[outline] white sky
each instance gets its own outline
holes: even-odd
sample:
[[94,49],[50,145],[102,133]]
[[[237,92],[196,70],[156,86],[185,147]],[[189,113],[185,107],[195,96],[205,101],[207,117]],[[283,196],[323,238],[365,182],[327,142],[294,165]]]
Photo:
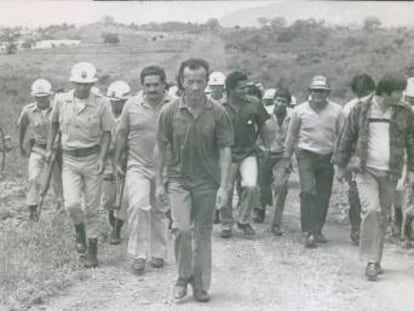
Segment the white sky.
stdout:
[[[289,21],[301,18],[322,18],[331,23],[361,23],[364,16],[377,15],[385,25],[401,25],[414,24],[414,2],[398,2],[394,1],[384,2],[334,1],[297,1],[291,0],[269,1],[204,1],[200,2],[194,1],[161,1],[133,2],[129,1],[113,2],[96,2],[89,0],[65,1],[16,0],[12,1],[0,0],[0,25],[7,26],[19,25],[33,27],[55,24],[67,23],[80,25],[98,21],[105,15],[113,16],[117,22],[129,23],[133,22],[137,24],[152,22],[177,21],[205,22],[210,17],[220,18],[242,9],[268,6],[273,3],[277,4],[269,13],[284,17]],[[249,18],[247,10],[242,16],[246,23],[239,21],[239,25],[256,23],[257,16]]]
[[32,27],[49,25],[50,24],[60,24],[64,22],[72,24],[86,24],[100,20],[103,16],[108,15],[113,16],[117,22],[129,23],[133,22],[137,24],[152,22],[168,21],[172,20],[181,21],[204,22],[211,17],[215,17],[219,18],[240,9],[268,5],[270,1],[211,1],[205,2],[187,1],[181,2],[177,1],[131,2],[127,1],[121,2],[98,2],[81,0],[75,1],[36,1],[32,0],[28,1],[15,1],[0,1],[0,24],[5,26],[14,25],[19,25]]

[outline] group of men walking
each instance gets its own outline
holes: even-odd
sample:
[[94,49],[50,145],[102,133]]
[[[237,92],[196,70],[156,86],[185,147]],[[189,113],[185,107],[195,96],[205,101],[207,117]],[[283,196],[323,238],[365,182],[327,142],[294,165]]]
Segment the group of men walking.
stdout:
[[[21,154],[27,156],[23,143],[29,124],[34,128],[29,161],[29,188],[27,199],[31,219],[38,218],[39,195],[46,190],[39,189],[39,177],[43,169],[57,157],[61,158],[53,168],[54,186],[58,206],[63,204],[73,223],[76,235],[76,249],[85,260],[85,267],[98,267],[99,208],[103,206],[107,211],[113,230],[110,237],[111,244],[120,244],[120,230],[126,221],[128,229],[128,254],[132,259],[131,267],[134,273],[143,274],[149,261],[154,268],[163,268],[167,254],[168,210],[172,221],[171,230],[174,236],[174,251],[178,274],[174,289],[174,298],[186,297],[188,284],[192,286],[194,298],[201,302],[209,301],[212,260],[212,230],[214,222],[221,222],[221,238],[231,238],[234,224],[246,237],[256,234],[251,222],[264,223],[267,208],[270,215],[270,230],[276,236],[282,236],[282,218],[292,165],[291,156],[296,155],[301,188],[300,199],[301,225],[305,247],[312,248],[327,241],[323,231],[328,209],[336,164],[339,179],[347,178],[350,185],[351,240],[360,245],[361,254],[367,263],[366,276],[373,281],[382,272],[381,261],[385,230],[390,214],[393,195],[405,161],[409,176],[414,170],[414,116],[409,104],[403,101],[402,92],[406,87],[406,79],[393,75],[385,75],[376,86],[368,75],[356,76],[352,88],[357,98],[344,109],[329,99],[330,87],[326,76],[315,76],[310,83],[308,100],[295,108],[291,107],[292,96],[287,88],[268,89],[263,97],[250,95],[248,76],[236,70],[226,76],[219,72],[209,73],[209,63],[202,59],[187,59],[179,67],[176,90],[168,92],[166,72],[158,66],[145,66],[140,75],[142,91],[131,97],[131,88],[126,82],[116,81],[110,85],[105,96],[92,89],[97,81],[95,67],[89,63],[78,63],[72,69],[70,79],[74,87],[72,91],[56,94],[53,106],[51,102],[52,88],[48,81],[40,79],[33,83],[32,92],[35,102],[25,106],[19,119]],[[232,206],[235,187],[238,198],[237,209]]]

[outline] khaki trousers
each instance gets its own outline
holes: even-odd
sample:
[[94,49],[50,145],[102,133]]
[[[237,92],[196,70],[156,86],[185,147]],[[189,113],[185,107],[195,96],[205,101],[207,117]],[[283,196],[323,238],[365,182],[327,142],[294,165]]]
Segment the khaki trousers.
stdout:
[[[26,199],[26,203],[28,206],[33,205],[38,205],[40,201],[40,187],[39,180],[41,173],[45,166],[45,159],[44,155],[39,152],[32,151],[29,156],[28,171],[28,181],[29,185]],[[50,184],[52,186],[55,198],[58,203],[63,204],[62,181],[60,172],[59,167],[55,164],[52,174],[52,178]]]
[[155,180],[153,172],[136,166],[128,167],[126,178],[128,193],[128,226],[129,236],[127,252],[133,259],[153,257],[165,259],[167,254],[167,235],[168,225],[166,215],[168,208],[156,199],[155,194]]
[[[63,189],[64,203],[74,225],[84,223],[86,227],[87,236],[91,239],[99,237],[99,209],[101,196],[102,176],[98,174],[98,169],[97,162],[99,153],[78,158],[63,154],[62,178],[63,182]],[[81,199],[83,196],[85,205]]]
[[387,172],[369,168],[368,167],[365,171],[356,175],[356,181],[361,204],[362,215],[360,243],[360,257],[362,261],[374,263],[381,263],[384,244],[384,240],[387,227],[391,219],[391,209],[394,197],[396,185],[397,181],[391,181],[387,176]]

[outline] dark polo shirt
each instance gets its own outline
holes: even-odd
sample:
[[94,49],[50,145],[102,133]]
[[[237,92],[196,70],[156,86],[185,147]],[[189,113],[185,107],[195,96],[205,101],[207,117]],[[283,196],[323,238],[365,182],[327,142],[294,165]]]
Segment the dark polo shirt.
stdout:
[[223,104],[232,121],[233,127],[235,132],[234,143],[232,147],[232,156],[233,162],[239,162],[247,157],[255,154],[257,138],[259,133],[258,130],[266,121],[270,117],[259,100],[251,96],[247,96],[245,101],[237,102],[237,107],[234,107],[227,102],[223,103]]
[[183,179],[188,182],[190,186],[194,187],[208,183],[220,184],[219,148],[231,146],[234,140],[234,134],[231,121],[224,108],[219,104],[207,98],[206,103],[197,117],[194,116],[181,97],[165,105],[161,111],[158,126],[158,139],[160,143],[167,144],[167,152],[166,156],[167,172],[169,178],[178,179]]

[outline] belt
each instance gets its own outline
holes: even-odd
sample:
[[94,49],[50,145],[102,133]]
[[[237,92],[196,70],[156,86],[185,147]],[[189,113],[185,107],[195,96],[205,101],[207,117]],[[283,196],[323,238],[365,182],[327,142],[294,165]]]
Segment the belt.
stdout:
[[74,157],[84,157],[95,154],[100,152],[100,145],[96,145],[96,146],[85,148],[70,150],[63,150],[63,153]]

